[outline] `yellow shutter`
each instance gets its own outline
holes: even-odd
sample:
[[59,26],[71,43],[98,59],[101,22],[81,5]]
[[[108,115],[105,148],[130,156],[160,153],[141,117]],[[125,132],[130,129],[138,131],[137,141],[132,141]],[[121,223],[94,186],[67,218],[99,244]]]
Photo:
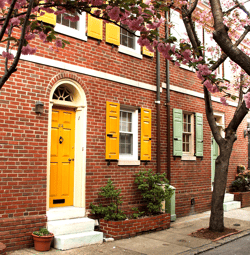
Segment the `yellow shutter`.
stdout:
[[119,159],[119,128],[120,108],[120,103],[106,102],[106,156],[105,158],[110,160]]
[[106,23],[106,42],[116,45],[120,45],[120,27],[112,23]]
[[[42,21],[42,22],[50,24],[54,26],[56,25],[56,15],[52,13],[48,13],[44,11],[41,11],[46,13],[44,15],[37,18],[38,21]],[[39,13],[38,14],[39,16]]]
[[154,52],[149,51],[145,46],[142,48],[142,53],[145,55],[152,57],[154,57]]
[[[102,40],[103,32],[103,21],[100,19],[94,17],[89,14],[88,15],[88,36],[93,37],[97,39],[98,39]],[[93,8],[92,13],[94,10]]]
[[151,160],[151,110],[149,109],[141,108],[141,148],[140,159],[143,160]]

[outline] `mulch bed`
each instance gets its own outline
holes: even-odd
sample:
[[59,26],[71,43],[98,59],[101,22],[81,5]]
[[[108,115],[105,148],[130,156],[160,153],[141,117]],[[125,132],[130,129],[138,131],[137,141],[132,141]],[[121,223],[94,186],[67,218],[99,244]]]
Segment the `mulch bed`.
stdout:
[[195,237],[206,239],[209,239],[213,241],[217,241],[228,236],[241,232],[235,229],[228,228],[224,228],[224,231],[222,232],[215,232],[208,229],[210,228],[202,228],[196,231],[188,235]]

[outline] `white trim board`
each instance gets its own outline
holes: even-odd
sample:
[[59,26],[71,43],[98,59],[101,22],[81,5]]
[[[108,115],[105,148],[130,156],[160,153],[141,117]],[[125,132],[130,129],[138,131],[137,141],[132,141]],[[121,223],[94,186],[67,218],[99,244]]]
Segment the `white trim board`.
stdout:
[[[156,91],[156,86],[154,85],[149,84],[118,76],[99,71],[67,63],[56,60],[50,59],[47,58],[34,55],[21,55],[20,59],[43,65],[49,66],[60,69],[74,72],[94,77],[103,79],[120,83],[152,91]],[[0,55],[6,49],[2,47],[1,47],[0,48]],[[11,52],[15,55],[16,54],[16,50]]]
[[[204,99],[204,94],[199,92],[194,91],[187,89],[172,85],[170,85],[170,90],[180,93],[196,97]],[[212,101],[216,102],[221,103],[220,100],[220,98],[212,96],[212,98],[211,96]],[[227,100],[227,103],[231,106],[237,107],[237,103],[236,102],[232,102]],[[162,83],[162,87],[166,89],[166,83]]]

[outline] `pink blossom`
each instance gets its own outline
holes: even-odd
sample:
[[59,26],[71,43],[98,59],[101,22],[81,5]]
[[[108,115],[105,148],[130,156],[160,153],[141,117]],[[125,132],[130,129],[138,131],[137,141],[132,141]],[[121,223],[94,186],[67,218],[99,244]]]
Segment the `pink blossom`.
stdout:
[[3,9],[4,9],[6,2],[6,0],[0,0],[0,8]]
[[211,82],[209,81],[211,80],[207,80],[204,82],[204,86],[210,91],[211,90],[213,86]]
[[2,54],[3,57],[6,58],[10,60],[14,59],[14,55],[10,53],[3,51]]
[[63,47],[62,46],[62,41],[59,39],[58,38],[55,42],[55,46],[59,48]]
[[19,18],[12,18],[10,21],[10,23],[14,26],[16,26],[20,24],[20,22]]
[[[226,98],[225,97],[221,97],[220,100],[220,101],[223,105],[227,106],[229,104],[226,102]],[[248,108],[249,108],[249,107],[248,106]]]
[[32,55],[36,53],[37,48],[32,48],[28,43],[28,45],[23,47],[22,50],[22,54],[25,55]]
[[31,33],[30,34],[26,34],[25,37],[25,38],[27,41],[32,40],[34,39],[36,35]]
[[46,39],[46,36],[43,31],[39,33],[39,38],[43,41],[47,40]]
[[117,20],[119,20],[120,8],[116,6],[112,8],[108,13],[109,16],[111,20],[119,21]]
[[250,108],[250,92],[248,92],[248,93],[244,95],[244,98],[246,105],[247,108]]

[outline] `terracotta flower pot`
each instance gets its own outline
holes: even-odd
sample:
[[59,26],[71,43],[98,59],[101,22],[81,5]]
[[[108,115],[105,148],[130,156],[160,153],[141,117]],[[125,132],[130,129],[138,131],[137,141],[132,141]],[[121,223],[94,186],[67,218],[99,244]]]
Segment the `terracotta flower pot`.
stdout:
[[34,235],[32,232],[32,238],[33,236],[35,250],[40,251],[49,251],[50,249],[51,243],[53,239],[54,235],[52,234],[49,236],[40,236]]

